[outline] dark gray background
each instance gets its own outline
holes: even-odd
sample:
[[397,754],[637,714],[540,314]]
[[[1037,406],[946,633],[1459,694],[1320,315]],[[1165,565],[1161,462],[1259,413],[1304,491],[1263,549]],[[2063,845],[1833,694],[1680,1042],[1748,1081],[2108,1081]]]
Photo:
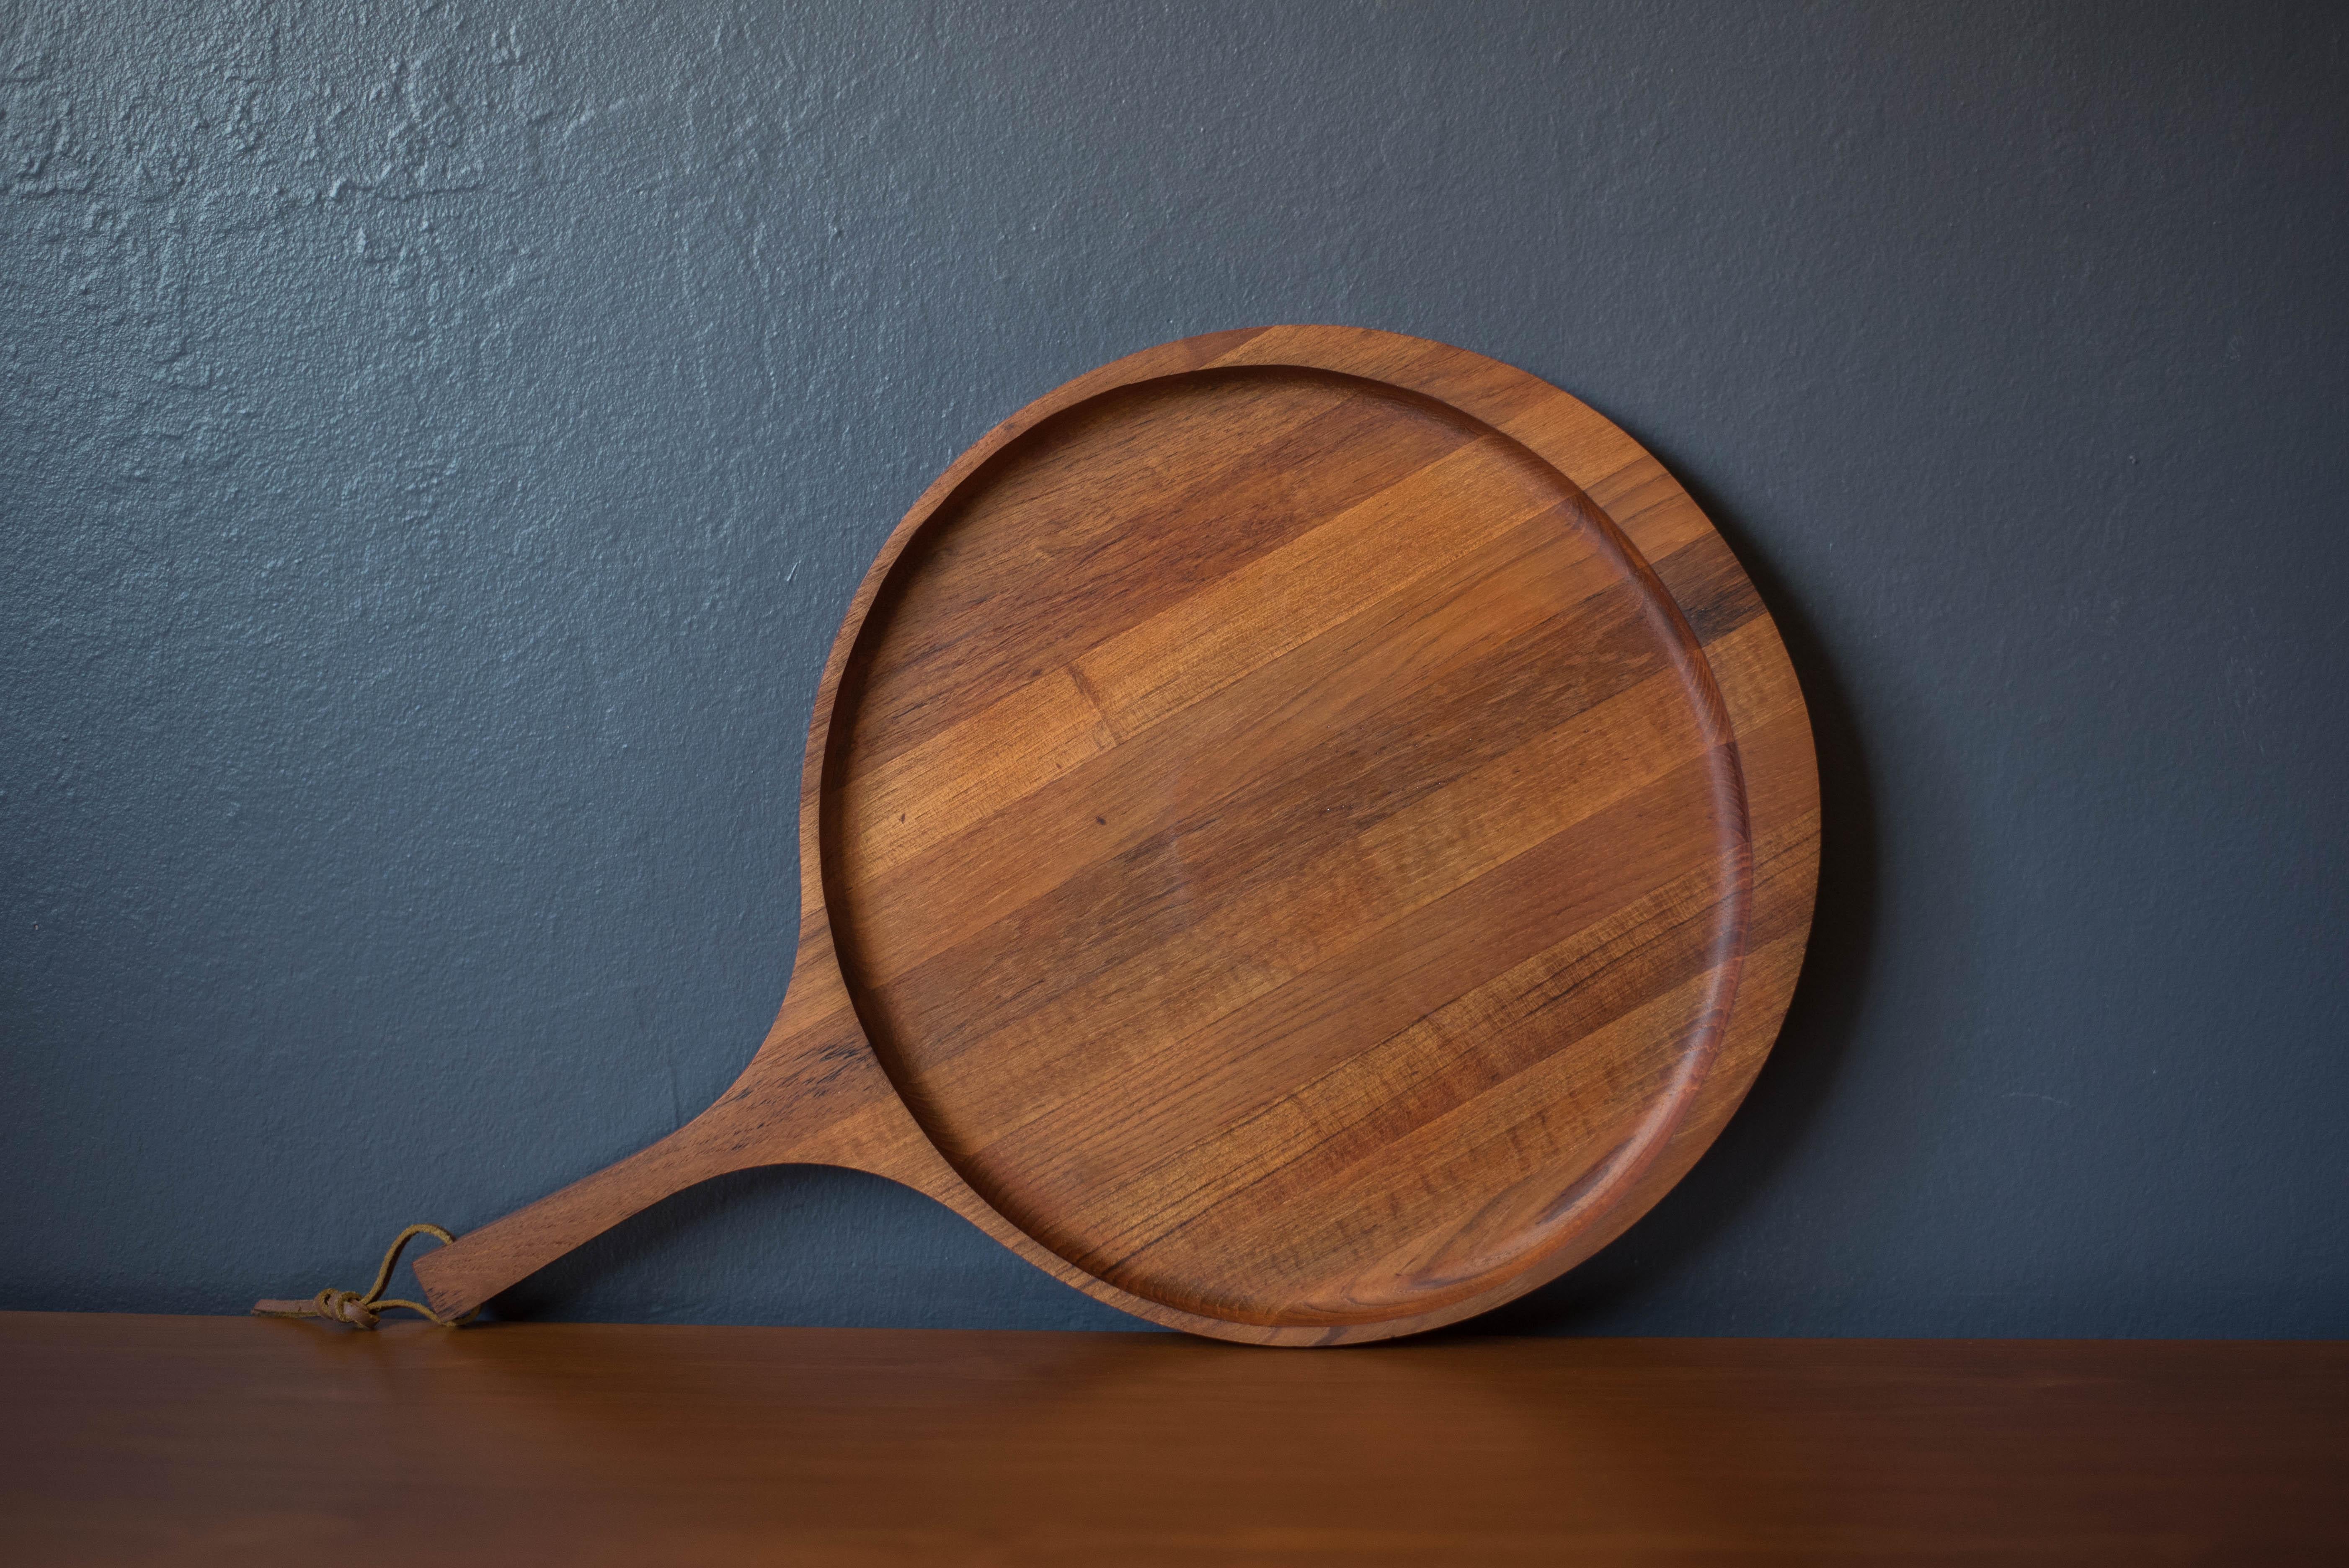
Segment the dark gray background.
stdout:
[[[1174,335],[1275,320],[1366,324],[1442,338],[1516,363],[1581,394],[1651,445],[1713,511],[1779,614],[1814,705],[1830,819],[1815,952],[1778,1055],[1716,1151],[1625,1241],[1490,1326],[1649,1333],[2313,1336],[2347,1331],[2344,589],[2349,587],[2349,53],[2338,5],[247,5],[21,1],[0,7],[0,349],[5,686],[0,693],[0,1305],[213,1311],[365,1278],[381,1243],[411,1218],[469,1228],[667,1131],[724,1088],[771,1017],[793,944],[795,769],[820,662],[855,579],[927,478],[1004,413],[1096,363]],[[506,1309],[581,1318],[1128,1327],[912,1193],[845,1171],[787,1169],[733,1179],[670,1202],[514,1293]]]

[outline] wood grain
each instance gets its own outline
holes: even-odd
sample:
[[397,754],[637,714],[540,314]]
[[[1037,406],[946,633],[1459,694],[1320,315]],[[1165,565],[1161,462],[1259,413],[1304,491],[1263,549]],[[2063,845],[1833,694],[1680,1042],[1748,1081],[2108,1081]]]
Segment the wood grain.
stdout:
[[11,1418],[0,1426],[0,1561],[57,1568],[307,1562],[733,1565],[1168,1564],[1930,1563],[2299,1564],[2349,1561],[2349,1349],[2339,1344],[1423,1339],[1323,1357],[1269,1357],[1174,1336],[495,1325],[454,1334],[404,1323],[375,1334],[262,1320],[0,1314],[0,1371]]
[[674,1138],[418,1264],[436,1306],[464,1310],[579,1242],[692,1181],[750,1164],[819,1160],[878,1171],[932,1194],[1061,1279],[1157,1323],[1259,1344],[1333,1344],[1413,1332],[1478,1312],[1556,1275],[1637,1218],[1703,1150],[1767,1053],[1798,969],[1816,876],[1816,787],[1803,699],[1774,626],[1733,555],[1683,490],[1614,425],[1537,377],[1450,346],[1356,328],[1285,327],[1185,340],[1119,361],[1031,404],[954,463],[900,523],[849,609],[819,691],[802,780],[802,945],[777,1026],[737,1087]]

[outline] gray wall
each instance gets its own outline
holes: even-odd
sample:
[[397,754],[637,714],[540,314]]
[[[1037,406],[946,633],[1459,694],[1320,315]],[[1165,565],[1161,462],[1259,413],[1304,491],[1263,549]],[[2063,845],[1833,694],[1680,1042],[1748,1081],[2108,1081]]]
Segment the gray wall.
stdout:
[[[1363,323],[1454,341],[1579,392],[1658,451],[1715,515],[1779,614],[1815,706],[1830,820],[1815,953],[1778,1055],[1717,1150],[1623,1243],[1491,1325],[1604,1333],[2309,1336],[2349,1332],[2344,653],[2349,568],[2349,47],[2339,6],[1250,5],[242,5],[16,0],[0,10],[0,1305],[238,1311],[254,1295],[363,1282],[384,1239],[411,1218],[470,1227],[666,1132],[723,1088],[771,1018],[793,945],[795,764],[823,654],[861,569],[926,480],[1002,414],[1098,362],[1174,335],[1273,320]],[[844,1171],[787,1169],[680,1198],[514,1293],[506,1310],[578,1318],[1126,1327],[908,1191]]]

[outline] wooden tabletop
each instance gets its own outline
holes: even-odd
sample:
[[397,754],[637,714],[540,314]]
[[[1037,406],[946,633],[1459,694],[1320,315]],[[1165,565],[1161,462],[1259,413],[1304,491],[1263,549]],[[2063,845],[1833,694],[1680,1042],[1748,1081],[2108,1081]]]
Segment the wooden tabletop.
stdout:
[[398,1562],[592,1564],[1826,1563],[1942,1561],[2280,1563],[2349,1562],[2349,1348],[2339,1343],[1974,1342],[1433,1338],[1346,1351],[1262,1351],[1164,1335],[512,1325],[447,1331],[399,1324],[373,1334],[302,1322],[198,1317],[0,1314],[0,1561],[25,1564]]

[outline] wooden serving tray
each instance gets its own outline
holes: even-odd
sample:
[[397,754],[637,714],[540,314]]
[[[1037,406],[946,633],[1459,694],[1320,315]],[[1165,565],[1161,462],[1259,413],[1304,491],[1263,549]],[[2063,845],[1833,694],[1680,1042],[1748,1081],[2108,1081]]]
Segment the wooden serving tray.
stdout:
[[735,1088],[678,1134],[418,1263],[434,1306],[461,1312],[630,1213],[696,1181],[750,1165],[812,1161],[877,1171],[936,1197],[1054,1276],[1143,1318],[1226,1339],[1295,1346],[1377,1339],[1467,1317],[1553,1277],[1625,1229],[1687,1169],[1734,1109],[1776,1033],[1800,965],[1816,880],[1817,786],[1803,698],[1775,628],[1733,555],[1679,484],[1619,428],[1526,373],[1448,346],[1357,328],[1279,327],[1185,339],[1124,358],[1049,394],[991,432],[934,482],[888,541],[849,609],[819,688],[802,782],[802,935],[781,1015]]

